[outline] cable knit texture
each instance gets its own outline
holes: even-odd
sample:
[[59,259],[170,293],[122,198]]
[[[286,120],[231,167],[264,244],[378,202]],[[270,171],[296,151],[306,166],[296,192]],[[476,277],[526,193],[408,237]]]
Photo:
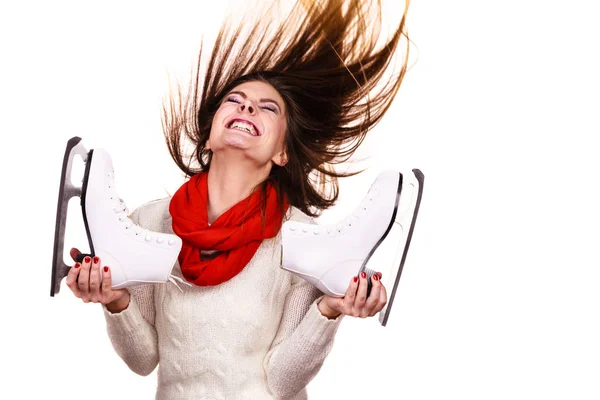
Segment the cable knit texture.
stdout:
[[[317,307],[322,293],[302,279],[280,268],[281,250],[281,233],[276,238],[264,240],[254,257],[237,276],[219,285],[202,287],[181,285],[181,290],[171,283],[143,285],[128,288],[132,295],[128,309],[114,315],[104,308],[109,337],[117,354],[124,360],[131,370],[141,375],[148,375],[158,366],[158,383],[156,399],[257,400],[266,399],[307,400],[305,387],[320,369],[333,344],[335,334],[343,317],[330,320],[321,315]],[[149,230],[173,233],[168,208],[170,197],[148,203],[135,211],[131,217],[138,225]],[[313,220],[295,208],[291,208],[287,218],[307,222]],[[180,264],[176,264],[173,274],[181,277]]]

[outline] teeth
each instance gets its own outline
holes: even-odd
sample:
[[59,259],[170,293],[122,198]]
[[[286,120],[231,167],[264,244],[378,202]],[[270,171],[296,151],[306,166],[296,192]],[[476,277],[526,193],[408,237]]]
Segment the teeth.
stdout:
[[232,125],[231,123],[231,128],[233,128],[243,130],[250,133],[255,136],[257,135],[253,126],[250,124],[240,121],[235,121]]

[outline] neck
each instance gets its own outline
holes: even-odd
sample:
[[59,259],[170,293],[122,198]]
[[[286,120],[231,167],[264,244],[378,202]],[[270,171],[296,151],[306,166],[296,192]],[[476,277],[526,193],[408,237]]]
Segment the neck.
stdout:
[[270,169],[257,169],[256,165],[238,160],[227,160],[220,154],[215,153],[212,158],[207,180],[208,188],[208,203],[207,207],[208,217],[208,222],[212,223],[223,213],[233,206],[249,196],[256,187],[268,177]]

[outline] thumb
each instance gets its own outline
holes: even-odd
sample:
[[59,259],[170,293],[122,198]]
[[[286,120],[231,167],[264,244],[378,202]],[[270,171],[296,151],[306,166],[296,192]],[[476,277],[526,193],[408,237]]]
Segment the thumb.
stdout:
[[70,255],[73,260],[74,261],[76,262],[77,260],[77,256],[82,253],[76,248],[71,248],[70,251]]

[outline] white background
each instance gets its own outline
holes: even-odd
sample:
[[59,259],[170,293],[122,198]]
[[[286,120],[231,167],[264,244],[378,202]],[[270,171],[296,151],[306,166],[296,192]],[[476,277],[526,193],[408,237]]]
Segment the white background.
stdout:
[[[409,12],[409,33],[415,44],[409,71],[393,107],[360,152],[371,157],[367,173],[342,182],[340,204],[321,218],[325,223],[347,213],[358,203],[377,172],[385,168],[420,168],[425,174],[424,197],[407,262],[388,326],[383,329],[375,319],[343,321],[332,353],[308,389],[312,399],[600,399],[600,290],[598,152],[600,105],[599,25],[591,1],[429,1],[414,1]],[[0,398],[123,399],[153,398],[156,376],[140,377],[129,371],[110,347],[100,306],[80,303],[65,289],[55,298],[48,296],[56,203],[64,147],[70,136],[82,136],[88,148],[104,147],[112,154],[119,192],[131,209],[174,190],[183,182],[164,145],[160,125],[160,100],[166,92],[166,70],[186,74],[197,51],[201,31],[214,32],[225,8],[238,6],[232,2],[188,2],[38,2],[3,2],[0,8],[0,104],[2,139],[0,154],[4,208],[2,244],[3,268]]]

